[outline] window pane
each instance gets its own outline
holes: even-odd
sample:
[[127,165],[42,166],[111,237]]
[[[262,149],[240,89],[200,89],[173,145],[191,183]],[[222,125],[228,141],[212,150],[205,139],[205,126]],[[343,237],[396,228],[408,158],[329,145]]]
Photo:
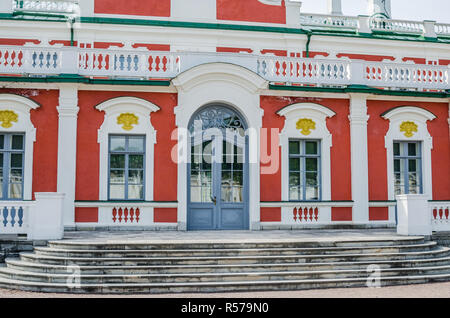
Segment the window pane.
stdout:
[[143,170],[130,170],[129,173],[128,183],[131,184],[143,184]]
[[300,171],[300,158],[290,158],[289,161],[289,170],[292,171]]
[[125,151],[125,145],[126,137],[124,136],[111,136],[110,139],[110,151],[114,152],[119,151]]
[[13,135],[12,138],[12,144],[11,148],[15,150],[22,150],[23,148],[23,142],[24,136],[22,135]]
[[230,171],[223,171],[222,174],[222,186],[231,186],[232,184],[232,172]]
[[289,144],[289,153],[292,154],[300,154],[300,142],[296,141],[290,141]]
[[199,186],[201,185],[200,175],[198,171],[191,171],[191,179],[190,183],[192,187]]
[[417,170],[417,160],[408,160],[408,164],[409,172],[416,172]]
[[399,156],[400,154],[400,145],[399,143],[395,143],[394,142],[393,147],[394,156]]
[[4,149],[4,143],[5,135],[0,135],[0,149]]
[[318,143],[316,142],[310,141],[306,141],[305,144],[305,153],[308,154],[317,154],[318,152]]
[[143,169],[143,155],[129,155],[129,168],[134,169]]
[[13,154],[15,153],[11,154],[11,167],[16,168],[22,168],[22,154]]
[[9,183],[22,183],[22,169],[11,169],[9,176]]
[[129,138],[128,151],[131,152],[144,152],[144,138],[142,137],[131,137]]
[[289,199],[292,200],[301,200],[300,191],[299,192],[299,187],[289,187]]
[[294,172],[290,172],[289,177],[289,185],[292,186],[300,186],[300,173]]
[[143,199],[143,186],[141,185],[129,185],[128,188],[128,199],[134,200],[132,199],[139,200]]
[[306,190],[306,195],[305,200],[318,200],[319,198],[319,191],[318,187],[307,187]]
[[318,184],[318,174],[315,172],[307,172],[306,175],[306,186],[317,186]]
[[416,156],[417,154],[417,143],[408,143],[408,156]]
[[125,182],[124,171],[122,170],[111,170],[110,175],[110,182],[113,183],[120,183],[124,184]]
[[20,183],[13,183],[9,185],[8,197],[11,199],[21,199],[22,197],[22,184]]
[[111,186],[110,184],[110,199],[116,200],[121,199],[125,199],[125,185],[116,185],[112,184]]
[[234,171],[233,174],[233,185],[234,187],[239,186],[243,186],[243,171]]
[[306,171],[318,171],[318,159],[316,158],[307,158],[305,159],[306,163]]
[[116,154],[112,155],[110,155],[110,168],[114,168],[125,169],[125,155],[119,154],[121,155]]

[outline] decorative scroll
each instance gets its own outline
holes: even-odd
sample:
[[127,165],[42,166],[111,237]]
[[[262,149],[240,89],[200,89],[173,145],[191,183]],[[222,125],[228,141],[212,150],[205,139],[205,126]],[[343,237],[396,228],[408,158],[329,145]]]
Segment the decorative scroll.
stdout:
[[299,119],[296,124],[296,129],[300,130],[302,134],[306,136],[311,134],[311,130],[315,130],[316,129],[316,125],[314,121],[310,119],[304,118],[303,119]]
[[211,128],[238,130],[245,130],[245,128],[242,120],[237,113],[230,109],[223,107],[209,107],[202,111],[194,118],[193,123],[190,128],[191,133],[196,130],[206,130]]
[[413,133],[418,131],[418,125],[411,121],[404,121],[400,126],[400,132],[404,132],[405,137],[411,138],[412,136],[413,138]]
[[124,113],[117,117],[117,124],[122,125],[122,128],[125,130],[129,131],[133,129],[134,128],[133,125],[137,125],[138,123],[138,117],[135,115],[131,113]]
[[8,110],[3,110],[1,111],[0,112],[0,122],[2,122],[1,126],[4,128],[10,128],[13,126],[12,122],[18,122],[18,116],[15,112]]

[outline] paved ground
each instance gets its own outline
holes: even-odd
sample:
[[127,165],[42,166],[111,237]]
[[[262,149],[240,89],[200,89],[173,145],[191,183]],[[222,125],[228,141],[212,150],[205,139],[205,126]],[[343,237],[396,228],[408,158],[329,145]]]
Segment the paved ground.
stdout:
[[276,292],[227,293],[201,294],[172,294],[150,295],[96,295],[88,294],[82,295],[34,293],[14,290],[0,289],[0,298],[96,298],[98,297],[103,298],[181,298],[185,299],[192,298],[290,298],[450,298],[450,282],[445,283],[421,284],[416,285],[375,288],[344,288],[315,290]]

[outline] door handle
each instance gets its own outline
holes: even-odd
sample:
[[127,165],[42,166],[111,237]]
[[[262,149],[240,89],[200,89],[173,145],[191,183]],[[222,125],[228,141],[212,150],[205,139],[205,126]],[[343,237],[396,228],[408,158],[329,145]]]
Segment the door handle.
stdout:
[[217,201],[216,197],[212,197],[211,195],[211,199],[213,202],[215,206]]

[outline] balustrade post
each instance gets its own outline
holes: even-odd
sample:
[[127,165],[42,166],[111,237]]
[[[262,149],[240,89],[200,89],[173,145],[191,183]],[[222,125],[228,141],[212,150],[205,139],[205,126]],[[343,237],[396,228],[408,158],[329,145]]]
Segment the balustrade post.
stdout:
[[11,0],[4,0],[0,1],[0,13],[13,13],[13,1]]
[[296,28],[300,27],[300,15],[302,3],[297,1],[288,0],[284,3],[286,3],[286,22],[287,26]]
[[78,74],[79,72],[79,54],[78,50],[74,47],[69,47],[71,48],[67,48],[61,49],[61,50],[58,55],[59,55],[61,74]]
[[396,195],[397,205],[397,218],[398,216],[397,234],[404,235],[432,235],[431,218],[428,202],[428,195],[420,194],[405,194],[405,195]]
[[426,20],[423,22],[424,28],[424,37],[427,38],[437,38],[437,33],[436,35],[435,27],[436,21],[432,21]]
[[367,34],[373,33],[372,32],[370,24],[370,16],[360,15],[358,17],[358,33]]
[[62,239],[64,235],[63,212],[63,200],[65,195],[61,193],[35,193],[35,204],[31,206],[28,216],[29,220],[28,240],[57,240]]
[[90,17],[94,16],[94,0],[81,0],[80,2],[79,0],[80,12],[80,16],[85,17]]

